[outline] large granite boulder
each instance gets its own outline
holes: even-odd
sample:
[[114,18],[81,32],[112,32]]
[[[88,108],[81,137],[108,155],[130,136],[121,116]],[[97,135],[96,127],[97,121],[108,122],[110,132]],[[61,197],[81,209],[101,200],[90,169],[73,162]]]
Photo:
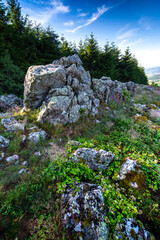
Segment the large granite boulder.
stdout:
[[104,199],[102,193],[102,188],[96,184],[80,183],[76,185],[76,191],[71,188],[67,188],[64,192],[62,196],[62,222],[66,230],[67,239],[82,240],[107,240],[109,232],[107,225],[105,221],[105,210]]
[[91,85],[91,78],[88,72],[86,72],[82,65],[80,58],[76,54],[69,57],[64,57],[59,60],[54,61],[53,63],[45,66],[31,66],[28,70],[25,80],[24,87],[24,109],[35,109],[39,108],[40,112],[37,120],[41,123],[48,122],[52,124],[72,122],[76,122],[80,118],[80,113],[82,109],[86,110],[86,114],[92,111],[92,106],[95,106],[93,102],[95,99],[93,92],[90,87]]
[[104,150],[100,149],[99,151],[93,148],[78,148],[74,153],[72,159],[75,162],[79,162],[86,163],[91,169],[95,170],[99,169],[106,170],[106,169],[115,156],[115,155],[110,152],[111,151],[107,152]]
[[22,107],[23,103],[22,99],[19,98],[13,94],[9,94],[11,95],[1,95],[0,98],[0,112],[5,112],[12,108],[15,108],[17,106]]
[[60,60],[56,60],[51,64],[44,66],[31,66],[28,70],[25,78],[24,87],[24,110],[33,109],[39,109],[39,114],[37,120],[39,123],[48,122],[55,125],[59,123],[65,124],[69,122],[72,123],[76,122],[80,117],[82,112],[85,114],[90,114],[94,116],[98,113],[98,109],[100,105],[100,102],[105,102],[106,104],[111,97],[113,95],[119,98],[122,98],[123,92],[123,88],[131,88],[131,84],[121,83],[117,81],[113,81],[109,78],[104,76],[100,79],[92,79],[89,73],[83,68],[82,63],[78,55],[74,54],[76,55],[61,58]]

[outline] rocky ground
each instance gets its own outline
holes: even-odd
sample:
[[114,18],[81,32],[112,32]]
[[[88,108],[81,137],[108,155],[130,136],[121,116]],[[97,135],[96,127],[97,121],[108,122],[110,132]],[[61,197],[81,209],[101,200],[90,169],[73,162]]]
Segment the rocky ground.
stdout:
[[[96,94],[105,92],[105,101],[100,101],[96,114],[92,114],[92,103],[87,115],[85,111],[78,112],[77,122],[69,121],[56,124],[50,121],[39,121],[39,109],[34,110],[24,109],[21,101],[14,97],[1,96],[0,103],[1,112],[0,117],[0,233],[0,239],[47,239],[66,239],[103,240],[112,239],[147,240],[159,239],[160,211],[159,212],[160,188],[160,99],[160,88],[138,85],[134,86],[134,92],[126,88],[123,92],[120,83],[115,88],[114,81],[100,79],[95,82],[106,81],[113,85],[110,91],[106,85],[104,92],[97,87]],[[46,106],[48,116],[49,103],[54,96],[49,95]],[[72,91],[78,100],[79,91]],[[53,64],[65,65],[67,62],[57,62]],[[92,95],[92,102],[96,101],[93,90]],[[75,103],[80,106],[80,101]]]

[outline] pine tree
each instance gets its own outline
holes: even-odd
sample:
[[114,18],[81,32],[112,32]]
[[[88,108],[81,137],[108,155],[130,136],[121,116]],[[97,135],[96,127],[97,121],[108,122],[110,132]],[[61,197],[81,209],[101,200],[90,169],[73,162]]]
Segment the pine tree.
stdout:
[[16,0],[7,0],[8,8],[8,16],[11,23],[14,28],[19,31],[22,32],[22,31],[24,27],[25,22],[23,16],[21,14],[21,10],[20,3]]
[[120,63],[120,81],[125,82],[132,81],[141,84],[147,84],[147,78],[146,76],[143,68],[138,66],[138,62],[136,58],[132,56],[132,55],[129,48],[127,48],[124,55],[122,57]]
[[84,50],[82,60],[84,63],[84,67],[91,72],[91,76],[95,77],[99,77],[100,73],[99,68],[100,53],[98,43],[96,39],[95,39],[93,34],[91,32],[90,38],[86,38],[84,44]]
[[5,43],[4,34],[7,29],[7,23],[8,19],[6,15],[6,9],[3,3],[2,4],[2,0],[0,0],[0,55],[4,54],[5,48]]

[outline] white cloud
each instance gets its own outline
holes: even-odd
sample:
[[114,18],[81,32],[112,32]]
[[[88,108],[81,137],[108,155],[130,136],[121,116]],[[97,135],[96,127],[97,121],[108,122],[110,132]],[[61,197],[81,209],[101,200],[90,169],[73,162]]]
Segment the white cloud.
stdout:
[[129,24],[126,25],[119,30],[118,31],[116,34],[116,36],[119,36],[121,32],[122,32],[128,28],[129,26]]
[[140,38],[139,39],[128,44],[129,47],[134,46],[142,42],[143,40],[144,39]]
[[64,26],[73,26],[74,24],[75,23],[71,20],[67,21],[69,22],[64,22]]
[[92,14],[91,18],[87,19],[85,23],[84,24],[79,26],[75,28],[70,30],[68,29],[65,31],[69,32],[74,33],[80,29],[84,27],[89,25],[95,21],[102,15],[111,8],[108,7],[108,8],[103,5],[102,7],[98,8],[97,7],[97,12]]
[[88,13],[86,13],[82,12],[84,13],[80,13],[79,12],[78,17],[84,17],[90,14]]
[[69,10],[69,6],[64,6],[63,3],[64,2],[62,2],[58,0],[59,1],[55,0],[52,0],[51,3],[51,4],[54,8],[53,7],[53,12],[54,14],[63,13],[67,13],[71,10]]
[[146,30],[150,30],[151,29],[151,25],[147,18],[148,17],[141,17],[138,22],[138,24]]
[[128,38],[134,36],[135,34],[139,29],[140,28],[134,28],[136,29],[131,29],[126,32],[122,34],[117,36],[117,39],[120,40]]
[[30,9],[22,8],[22,13],[24,14],[28,14],[31,20],[32,19],[34,21],[38,22],[36,23],[41,23],[42,25],[48,23],[50,19],[58,14],[65,14],[69,12],[70,12],[70,10],[69,6],[65,6],[62,1],[58,0],[53,0],[49,2],[50,7],[45,7],[43,11],[38,12],[35,10]]
[[119,48],[124,50],[125,49],[128,47],[132,47],[137,45],[143,41],[143,40],[144,39],[140,38],[134,41],[130,42],[129,41],[128,37],[127,39],[123,39],[118,45]]
[[126,48],[126,44],[128,39],[123,39],[118,45],[119,48]]

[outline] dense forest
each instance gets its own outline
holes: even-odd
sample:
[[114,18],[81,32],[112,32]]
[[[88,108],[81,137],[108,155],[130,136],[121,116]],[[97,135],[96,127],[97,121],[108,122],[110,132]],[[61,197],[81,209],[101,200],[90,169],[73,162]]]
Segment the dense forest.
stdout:
[[6,6],[0,1],[0,94],[14,93],[19,96],[23,96],[23,84],[26,71],[30,65],[47,64],[58,58],[76,53],[78,54],[83,62],[85,69],[90,71],[92,77],[100,78],[102,76],[109,76],[112,80],[116,79],[123,82],[132,81],[143,84],[147,84],[147,78],[144,71],[144,68],[138,65],[136,58],[132,55],[128,47],[123,55],[119,48],[112,43],[107,42],[103,49],[99,45],[93,34],[92,34],[83,41],[81,40],[78,45],[68,41],[63,37],[59,38],[59,36],[53,31],[51,27],[43,28],[40,24],[36,24],[31,21],[28,16],[23,16],[21,13],[21,8],[20,3],[16,0],[7,0],[7,4]]

